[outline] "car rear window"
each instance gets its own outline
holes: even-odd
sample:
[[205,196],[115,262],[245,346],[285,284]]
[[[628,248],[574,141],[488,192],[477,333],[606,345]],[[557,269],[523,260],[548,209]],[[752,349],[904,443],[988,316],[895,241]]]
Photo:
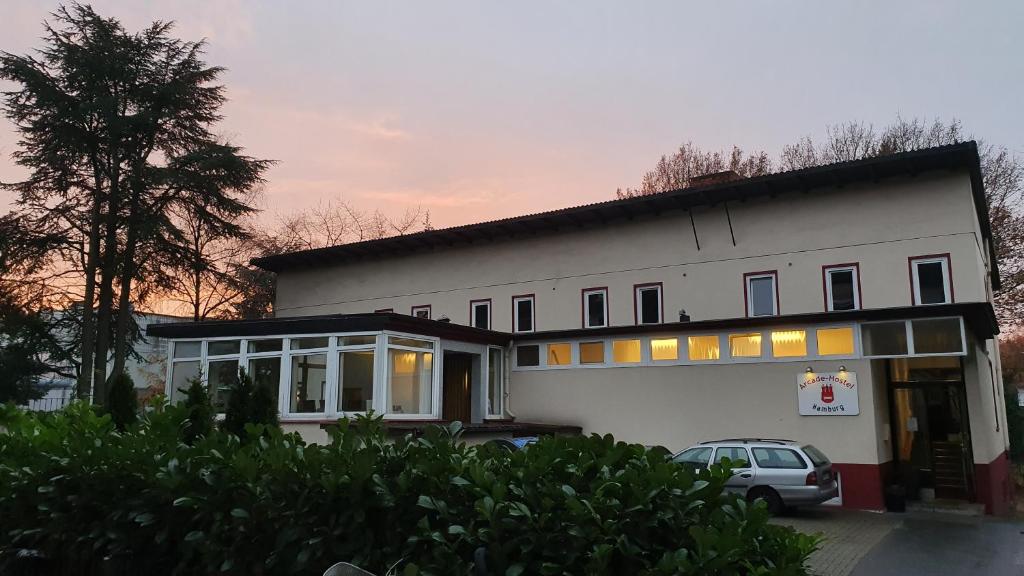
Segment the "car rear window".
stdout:
[[812,445],[806,445],[802,447],[803,450],[811,460],[815,467],[818,467],[830,464],[829,460],[822,452]]
[[759,467],[764,468],[789,469],[806,469],[806,464],[803,458],[793,450],[780,448],[754,447],[751,451]]

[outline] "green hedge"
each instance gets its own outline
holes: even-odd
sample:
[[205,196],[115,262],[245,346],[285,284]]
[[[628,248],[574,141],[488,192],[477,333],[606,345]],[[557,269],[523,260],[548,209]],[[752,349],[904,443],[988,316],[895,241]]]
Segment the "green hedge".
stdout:
[[179,440],[186,414],[183,408],[158,405],[125,432],[80,403],[58,414],[38,415],[0,406],[0,574],[19,550],[36,550],[49,559],[75,563],[81,574],[106,572],[114,564],[136,574],[318,574],[337,561],[349,561],[379,574],[469,574],[476,550],[484,548],[489,574],[805,574],[804,563],[817,540],[770,523],[763,502],[751,505],[721,492],[727,474],[718,468],[696,476],[655,451],[597,436],[544,439],[523,452],[509,453],[493,446],[471,447],[457,440],[456,429],[431,428],[420,438],[387,439],[379,420],[341,421],[327,445],[305,445],[298,436],[274,428],[249,430],[249,444],[217,430],[189,445]]

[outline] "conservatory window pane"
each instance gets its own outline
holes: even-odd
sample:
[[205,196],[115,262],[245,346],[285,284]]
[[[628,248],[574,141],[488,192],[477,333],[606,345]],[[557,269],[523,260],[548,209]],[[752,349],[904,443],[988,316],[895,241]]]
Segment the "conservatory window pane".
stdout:
[[641,342],[638,338],[631,340],[616,340],[612,342],[613,360],[617,363],[639,363],[641,360]]
[[264,340],[250,340],[247,345],[249,353],[273,352],[282,350],[282,339],[266,339]]
[[220,340],[216,341],[208,341],[208,356],[232,355],[236,355],[240,354],[241,342],[240,340]]
[[864,354],[868,356],[883,356],[904,355],[908,354],[908,346],[905,321],[873,323],[861,325]]
[[729,335],[730,356],[734,357],[761,357],[761,347],[762,337],[760,333],[750,333],[748,334],[733,334]]
[[170,398],[178,398],[180,393],[183,398],[185,390],[190,386],[190,381],[196,379],[200,378],[200,363],[197,359],[196,361],[181,361],[173,363],[170,388],[167,392]]
[[431,414],[432,410],[433,353],[391,349],[389,353],[390,397],[390,412],[396,414]]
[[854,351],[853,327],[842,327],[840,328],[817,329],[817,338],[818,354],[823,356],[832,355],[852,355]]
[[678,359],[678,338],[661,338],[659,339],[651,339],[650,343],[652,360],[659,361],[674,360]]
[[339,379],[340,393],[338,398],[339,402],[339,410],[345,412],[365,412],[372,409],[374,381],[374,350],[348,351],[339,354]]
[[374,345],[376,342],[376,335],[360,335],[358,336],[345,336],[339,337],[338,342],[339,346],[351,346]]
[[689,359],[694,361],[705,360],[716,360],[720,358],[720,348],[719,337],[714,334],[709,336],[692,336],[688,337],[688,346],[689,350],[688,355]]
[[807,356],[806,330],[783,330],[781,331],[773,331],[771,335],[773,356],[777,358],[782,357],[792,357]]
[[329,337],[324,336],[322,337],[315,337],[295,338],[291,340],[291,350],[304,349],[324,348],[328,347]]
[[559,343],[555,344],[547,344],[547,364],[552,366],[563,365],[567,365],[571,363],[571,345],[568,343]]
[[964,351],[959,318],[944,318],[940,319],[924,319],[911,321],[915,354],[929,354],[960,353]]
[[580,364],[600,364],[605,362],[605,346],[604,342],[583,342],[579,344]]
[[263,386],[270,390],[276,407],[280,383],[281,369],[281,359],[278,355],[274,357],[259,358],[249,359],[249,365],[248,372],[255,386]]
[[189,341],[187,342],[175,342],[174,349],[174,358],[193,358],[201,356],[201,342],[195,341]]
[[503,374],[503,350],[495,348],[489,348],[488,376],[488,403],[487,414],[490,416],[501,416],[503,412],[502,407],[502,402],[503,392],[502,388]]
[[433,343],[434,342],[409,338],[397,337],[389,337],[389,344],[399,346],[427,349],[433,349]]
[[291,356],[291,369],[289,403],[289,413],[320,413],[325,411],[325,397],[327,373],[326,365],[327,359],[326,354],[308,354]]
[[209,361],[209,366],[208,387],[214,406],[218,412],[223,412],[226,406],[229,395],[238,373],[238,360]]
[[539,366],[539,345],[522,345],[517,347],[516,352],[517,366],[524,367],[528,367]]

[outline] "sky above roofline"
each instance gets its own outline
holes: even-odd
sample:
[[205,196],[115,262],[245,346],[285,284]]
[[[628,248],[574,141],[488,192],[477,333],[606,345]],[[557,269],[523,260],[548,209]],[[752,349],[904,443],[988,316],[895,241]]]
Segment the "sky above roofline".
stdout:
[[[813,2],[624,3],[582,0],[553,3],[463,2],[326,2],[279,3],[227,0],[142,3],[104,0],[92,3],[101,14],[119,17],[133,31],[155,19],[176,20],[180,38],[209,40],[208,62],[229,68],[223,79],[230,99],[219,131],[253,155],[281,161],[268,174],[264,220],[321,202],[344,200],[361,208],[396,215],[415,205],[430,210],[434,226],[459,225],[611,199],[618,187],[634,186],[657,159],[687,140],[714,150],[736,145],[777,154],[784,145],[806,135],[821,137],[827,125],[854,119],[881,125],[902,117],[959,118],[968,133],[1024,155],[1024,64],[1023,54],[1024,2],[859,2],[848,6]],[[41,23],[57,3],[8,0],[0,23],[0,50],[22,54],[40,45]],[[12,181],[24,174],[9,160],[17,139],[7,120],[0,121],[0,181]],[[10,207],[11,194],[0,191],[0,211]]]

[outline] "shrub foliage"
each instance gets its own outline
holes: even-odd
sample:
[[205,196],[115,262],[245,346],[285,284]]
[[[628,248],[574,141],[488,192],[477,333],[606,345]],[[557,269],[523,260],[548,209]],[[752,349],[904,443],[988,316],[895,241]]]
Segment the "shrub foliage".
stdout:
[[134,384],[130,376],[123,372],[112,376],[110,381],[107,402],[107,407],[113,422],[119,431],[123,431],[137,421],[138,399]]
[[597,436],[544,439],[523,452],[509,453],[492,446],[473,447],[458,441],[457,426],[428,429],[422,437],[387,438],[379,419],[341,420],[326,445],[308,445],[275,427],[248,425],[249,443],[242,443],[235,435],[213,430],[184,443],[180,438],[188,415],[186,408],[156,403],[133,428],[120,433],[109,419],[78,403],[57,414],[31,414],[0,406],[0,573],[20,550],[34,550],[48,558],[77,564],[80,574],[109,572],[110,562],[139,574],[318,574],[336,561],[348,561],[380,574],[464,574],[472,571],[474,558],[484,557],[488,574],[804,574],[804,563],[816,539],[770,523],[763,502],[752,505],[722,492],[728,473],[718,468],[696,474],[665,459],[663,453]]

